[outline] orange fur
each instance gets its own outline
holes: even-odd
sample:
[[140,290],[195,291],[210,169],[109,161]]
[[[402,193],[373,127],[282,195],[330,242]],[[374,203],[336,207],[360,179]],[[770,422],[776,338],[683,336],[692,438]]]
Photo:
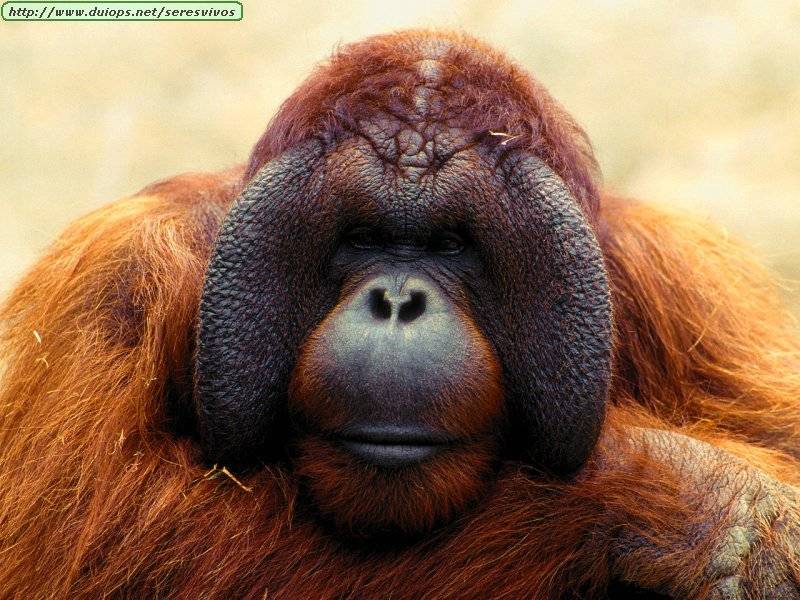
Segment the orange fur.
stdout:
[[617,374],[614,397],[632,396],[666,421],[675,425],[699,424],[756,445],[773,448],[800,459],[800,349],[796,323],[782,303],[775,282],[743,247],[705,222],[628,201],[606,197],[603,211],[606,233],[601,240],[611,276],[618,333]]

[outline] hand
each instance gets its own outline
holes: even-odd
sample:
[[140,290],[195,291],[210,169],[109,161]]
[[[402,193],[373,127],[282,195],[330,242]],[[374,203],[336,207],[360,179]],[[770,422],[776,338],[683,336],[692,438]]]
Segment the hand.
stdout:
[[[642,484],[631,489],[630,494],[642,494],[641,504],[633,514],[617,514],[620,523],[612,540],[612,569],[616,577],[639,588],[679,598],[708,598],[716,600],[775,599],[800,599],[800,514],[797,488],[778,481],[739,458],[711,445],[677,433],[651,429],[626,429],[625,440],[604,438],[598,450],[598,464],[605,468],[626,470]],[[661,486],[661,491],[646,488],[650,485]],[[639,457],[632,462],[623,457]]]

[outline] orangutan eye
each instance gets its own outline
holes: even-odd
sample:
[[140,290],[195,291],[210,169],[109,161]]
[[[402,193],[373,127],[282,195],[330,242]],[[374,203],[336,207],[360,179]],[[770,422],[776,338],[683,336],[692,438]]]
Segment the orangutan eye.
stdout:
[[431,241],[431,250],[437,254],[449,256],[461,254],[464,250],[466,246],[466,241],[462,236],[454,232],[443,232],[433,237]]
[[373,249],[380,247],[382,245],[376,233],[373,229],[366,227],[360,227],[350,231],[345,237],[345,240],[348,245],[354,248],[362,250]]

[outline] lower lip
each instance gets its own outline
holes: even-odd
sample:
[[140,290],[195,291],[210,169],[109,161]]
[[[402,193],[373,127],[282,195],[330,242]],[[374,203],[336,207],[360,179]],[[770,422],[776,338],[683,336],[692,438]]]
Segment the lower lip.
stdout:
[[348,440],[344,440],[340,442],[343,448],[352,454],[373,465],[390,468],[395,468],[419,463],[432,457],[442,449],[442,445],[394,444],[387,444]]

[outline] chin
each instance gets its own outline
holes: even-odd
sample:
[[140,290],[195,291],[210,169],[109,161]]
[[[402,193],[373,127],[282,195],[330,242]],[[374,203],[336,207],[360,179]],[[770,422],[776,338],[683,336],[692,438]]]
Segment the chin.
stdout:
[[362,449],[353,452],[348,443],[309,435],[305,435],[298,440],[294,467],[305,492],[324,520],[334,526],[336,531],[352,537],[402,541],[421,536],[452,521],[456,516],[466,513],[484,497],[497,466],[497,442],[490,438],[444,445],[422,451],[420,447],[396,445],[381,449],[370,449],[370,455],[362,455]]

